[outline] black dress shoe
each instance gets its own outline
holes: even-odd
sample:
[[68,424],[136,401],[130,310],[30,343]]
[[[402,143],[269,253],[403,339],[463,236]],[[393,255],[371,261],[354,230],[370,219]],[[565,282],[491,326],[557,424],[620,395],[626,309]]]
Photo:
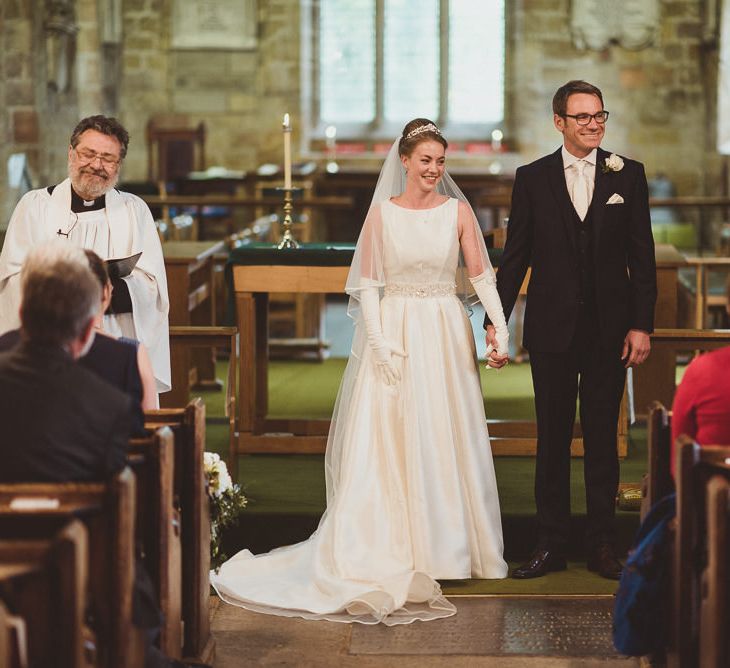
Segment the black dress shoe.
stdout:
[[590,553],[587,562],[587,569],[605,578],[619,581],[623,566],[616,556],[613,546],[609,544],[602,544],[595,547]]
[[514,570],[512,574],[512,578],[519,579],[527,579],[541,577],[552,571],[561,571],[567,569],[566,559],[554,551],[546,549],[538,549],[532,556],[529,561],[523,564]]

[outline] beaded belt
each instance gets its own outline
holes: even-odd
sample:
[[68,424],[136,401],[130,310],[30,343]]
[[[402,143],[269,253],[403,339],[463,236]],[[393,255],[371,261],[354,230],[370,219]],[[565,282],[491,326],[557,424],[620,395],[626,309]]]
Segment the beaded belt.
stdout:
[[385,296],[395,296],[414,297],[421,298],[446,296],[455,294],[455,286],[452,284],[402,284],[392,283],[385,285],[384,292]]

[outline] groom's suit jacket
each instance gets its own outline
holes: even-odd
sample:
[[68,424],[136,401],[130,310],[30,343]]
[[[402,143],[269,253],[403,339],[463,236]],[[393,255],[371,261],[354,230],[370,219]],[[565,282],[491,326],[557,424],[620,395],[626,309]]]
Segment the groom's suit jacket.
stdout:
[[[531,265],[524,324],[523,345],[532,352],[564,352],[570,345],[578,318],[581,289],[576,231],[577,217],[567,189],[561,151],[557,151],[517,170],[514,184],[506,245],[499,266],[497,283],[506,318],[510,315],[527,269]],[[619,171],[602,172],[602,167],[610,153],[599,148],[597,152],[595,187],[589,210],[591,216],[594,266],[595,300],[602,342],[607,348],[619,349],[629,328],[652,332],[657,289],[654,245],[650,223],[647,183],[642,163],[624,158],[624,167]],[[608,205],[612,197],[622,202]]]

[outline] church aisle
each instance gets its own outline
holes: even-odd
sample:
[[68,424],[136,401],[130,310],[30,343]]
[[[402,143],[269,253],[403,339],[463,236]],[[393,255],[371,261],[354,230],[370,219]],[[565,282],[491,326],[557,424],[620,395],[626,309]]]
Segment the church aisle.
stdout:
[[639,660],[622,657],[614,651],[611,642],[611,616],[613,597],[559,597],[544,598],[506,597],[459,597],[453,599],[458,608],[458,614],[445,620],[394,627],[316,622],[257,614],[211,599],[211,626],[217,649],[215,668],[232,668],[244,665],[259,666],[303,666],[358,668],[428,666],[527,668],[603,668],[640,666]]

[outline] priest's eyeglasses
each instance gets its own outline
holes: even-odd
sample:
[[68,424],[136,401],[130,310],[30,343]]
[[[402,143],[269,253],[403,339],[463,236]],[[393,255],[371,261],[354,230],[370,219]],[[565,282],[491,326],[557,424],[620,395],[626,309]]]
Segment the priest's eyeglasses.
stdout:
[[591,120],[595,120],[599,124],[604,124],[607,120],[609,115],[608,111],[603,110],[594,114],[581,113],[576,115],[564,114],[564,117],[569,118],[573,118],[579,126],[586,126],[590,124]]
[[96,161],[97,159],[101,161],[102,165],[109,168],[115,168],[122,160],[108,153],[101,153],[101,154],[89,149],[82,149],[74,148],[75,151],[80,160],[85,164],[90,164]]

